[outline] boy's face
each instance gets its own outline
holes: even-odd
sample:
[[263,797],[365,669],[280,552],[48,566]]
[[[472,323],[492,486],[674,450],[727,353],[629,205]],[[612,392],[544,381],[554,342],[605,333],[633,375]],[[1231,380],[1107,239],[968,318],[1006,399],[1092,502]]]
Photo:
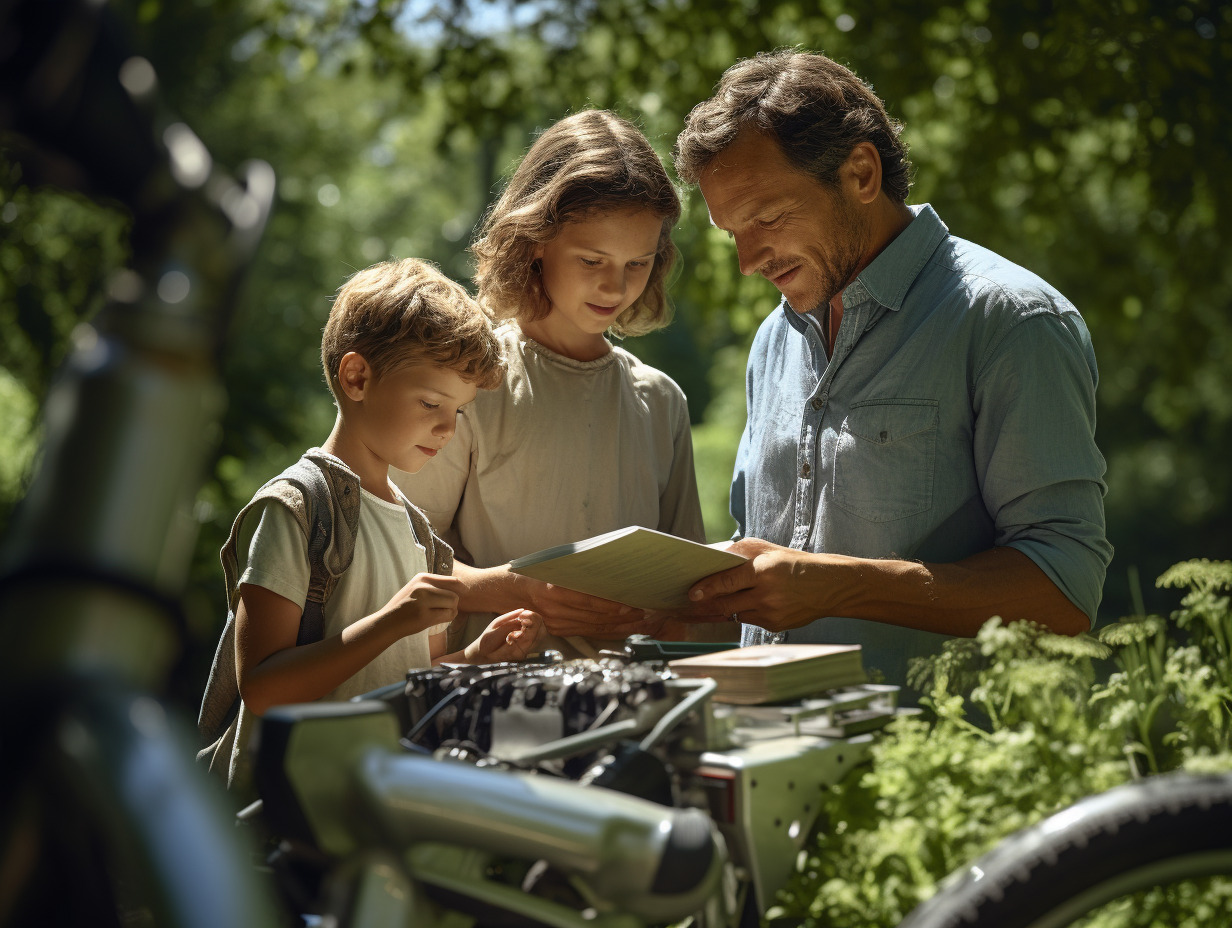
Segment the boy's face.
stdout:
[[459,409],[476,398],[477,386],[467,382],[454,370],[429,363],[419,363],[402,367],[370,379],[352,413],[360,438],[372,454],[392,466],[410,473],[417,473],[427,461],[446,445],[453,435]]

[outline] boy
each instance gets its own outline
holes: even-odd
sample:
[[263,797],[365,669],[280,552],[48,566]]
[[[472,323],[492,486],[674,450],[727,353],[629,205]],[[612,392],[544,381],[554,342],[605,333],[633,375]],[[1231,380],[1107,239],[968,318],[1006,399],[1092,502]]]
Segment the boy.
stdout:
[[[310,449],[296,467],[317,466],[325,476],[334,517],[332,535],[322,556],[327,564],[353,550],[344,570],[332,570],[317,632],[304,635],[316,595],[310,595],[311,559],[303,493],[287,486],[293,467],[265,487],[239,515],[222,553],[230,603],[234,610],[234,674],[243,703],[222,744],[208,747],[210,769],[226,770],[229,785],[245,787],[248,775],[245,747],[255,717],[280,704],[326,699],[343,700],[404,679],[407,669],[448,661],[474,663],[523,659],[534,647],[543,631],[541,616],[522,608],[498,617],[466,648],[447,654],[446,633],[458,609],[459,581],[451,577],[452,552],[387,477],[390,466],[415,473],[451,439],[458,410],[475,398],[478,389],[500,385],[505,366],[487,316],[460,286],[420,260],[384,262],[352,276],[339,291],[322,336],[322,364],[339,412],[333,429],[321,449]],[[357,529],[352,538],[344,510],[358,505]],[[209,686],[200,727],[211,741],[206,723]]]

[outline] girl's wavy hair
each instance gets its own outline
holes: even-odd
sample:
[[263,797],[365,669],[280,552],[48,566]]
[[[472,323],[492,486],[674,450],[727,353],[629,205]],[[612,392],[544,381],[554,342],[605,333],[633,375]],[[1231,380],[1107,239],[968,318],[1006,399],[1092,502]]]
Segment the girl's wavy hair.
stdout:
[[321,356],[327,382],[336,399],[340,392],[338,377],[341,358],[351,350],[364,357],[378,378],[412,364],[433,364],[453,370],[466,381],[482,389],[493,389],[502,382],[506,368],[500,345],[493,331],[492,321],[463,286],[445,276],[433,265],[420,259],[410,258],[379,263],[353,275],[339,288],[324,329]]
[[911,167],[906,144],[901,137],[902,124],[888,116],[880,99],[856,74],[822,54],[781,49],[737,62],[725,71],[712,97],[693,108],[675,145],[674,162],[678,177],[687,184],[696,184],[706,166],[748,126],[775,139],[788,161],[830,188],[837,184],[837,172],[857,143],[868,141],[876,147],[883,168],[882,188],[892,200],[905,203],[911,183]]
[[672,315],[666,295],[666,283],[679,255],[670,233],[682,215],[680,199],[660,159],[642,132],[629,121],[608,111],[586,109],[560,120],[539,135],[513,174],[498,200],[486,214],[471,250],[477,259],[476,282],[481,305],[496,318],[514,318],[529,322],[545,318],[552,309],[543,288],[536,248],[556,236],[564,224],[613,210],[646,208],[663,220],[653,267],[643,294],[617,317],[610,329],[615,335],[639,335],[667,325]]

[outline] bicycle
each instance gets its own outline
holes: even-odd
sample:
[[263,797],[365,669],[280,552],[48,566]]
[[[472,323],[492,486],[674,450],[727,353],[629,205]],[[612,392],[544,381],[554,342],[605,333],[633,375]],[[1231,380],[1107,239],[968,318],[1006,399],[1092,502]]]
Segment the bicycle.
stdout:
[[[1168,774],[1126,784],[1084,799],[1034,826],[1010,836],[985,855],[953,875],[946,886],[904,920],[899,928],[987,928],[1063,928],[1110,901],[1158,886],[1206,876],[1232,874],[1232,775]],[[1228,912],[1225,924],[1232,925],[1232,912]]]
[[[115,25],[97,3],[50,2],[0,4],[0,30],[7,44],[0,62],[0,124],[28,172],[67,165],[83,190],[127,204],[133,212],[134,267],[113,282],[111,297],[96,319],[81,328],[45,403],[45,438],[40,466],[8,530],[0,602],[6,639],[0,674],[5,709],[0,729],[5,761],[0,773],[0,923],[117,924],[128,913],[143,911],[160,923],[182,925],[270,925],[276,906],[235,848],[223,803],[194,770],[173,721],[151,694],[162,689],[178,643],[175,600],[186,571],[189,515],[222,399],[216,369],[226,313],[269,211],[274,183],[268,165],[249,163],[237,181],[212,165],[202,144],[185,125],[167,117],[143,84],[147,66],[126,52]],[[159,283],[175,283],[175,300],[159,296]]]

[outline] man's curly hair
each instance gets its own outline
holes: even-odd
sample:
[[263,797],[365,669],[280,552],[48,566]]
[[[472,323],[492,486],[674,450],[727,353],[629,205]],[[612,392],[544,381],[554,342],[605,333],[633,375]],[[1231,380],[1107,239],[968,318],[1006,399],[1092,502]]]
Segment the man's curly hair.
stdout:
[[822,54],[782,49],[737,62],[724,72],[713,96],[692,109],[676,142],[673,159],[678,177],[687,184],[697,184],[706,166],[732,143],[743,129],[750,128],[774,139],[793,166],[831,188],[836,184],[838,170],[858,143],[868,141],[876,147],[882,166],[882,188],[891,200],[905,203],[911,183],[911,167],[905,142],[901,138],[902,125],[888,116],[880,99],[856,74]]

